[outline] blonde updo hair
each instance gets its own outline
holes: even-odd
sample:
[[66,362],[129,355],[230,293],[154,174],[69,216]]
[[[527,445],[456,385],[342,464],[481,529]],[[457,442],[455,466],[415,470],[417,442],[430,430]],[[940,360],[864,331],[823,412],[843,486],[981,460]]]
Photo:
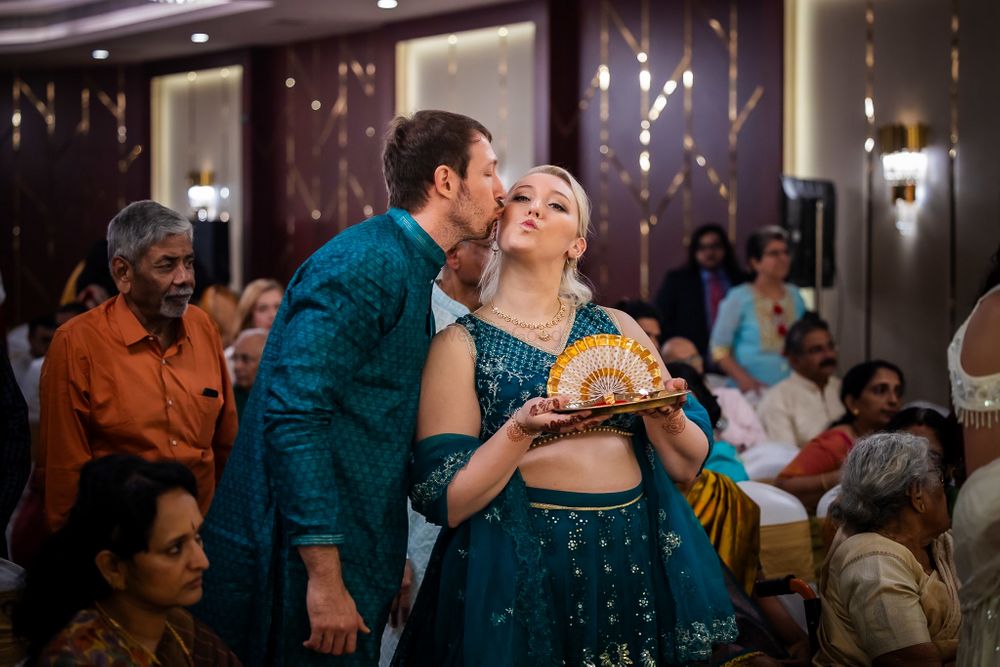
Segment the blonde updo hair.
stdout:
[[[552,165],[540,165],[529,170],[519,178],[514,187],[527,176],[538,174],[545,174],[557,177],[570,186],[577,206],[578,216],[577,235],[584,238],[588,236],[591,208],[590,200],[584,189],[570,172],[560,167]],[[558,296],[574,308],[592,301],[593,296],[592,290],[578,270],[578,258],[568,258],[564,266]],[[494,298],[498,290],[499,277],[504,253],[494,245],[493,250],[484,267],[480,281],[480,296],[482,303],[487,303]]]

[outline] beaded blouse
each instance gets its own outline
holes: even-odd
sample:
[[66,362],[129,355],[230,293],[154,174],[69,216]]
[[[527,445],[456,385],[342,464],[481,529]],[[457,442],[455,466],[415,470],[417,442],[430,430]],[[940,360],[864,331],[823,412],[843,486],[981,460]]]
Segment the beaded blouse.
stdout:
[[948,364],[953,401],[958,419],[965,426],[972,428],[988,428],[1000,421],[1000,372],[982,376],[972,376],[961,367],[961,353],[968,324],[983,298],[1000,290],[999,285],[992,289],[977,302],[975,309],[957,331],[948,348]]
[[[473,315],[467,315],[455,323],[467,331],[471,339],[475,361],[475,385],[482,419],[480,437],[485,440],[492,436],[525,402],[533,398],[547,395],[546,387],[550,368],[555,362],[558,356],[525,342],[511,334]],[[585,304],[577,309],[564,347],[586,336],[602,333],[620,334],[619,329],[605,310],[593,304]],[[625,414],[614,416],[606,422],[607,426],[631,431],[637,416]]]

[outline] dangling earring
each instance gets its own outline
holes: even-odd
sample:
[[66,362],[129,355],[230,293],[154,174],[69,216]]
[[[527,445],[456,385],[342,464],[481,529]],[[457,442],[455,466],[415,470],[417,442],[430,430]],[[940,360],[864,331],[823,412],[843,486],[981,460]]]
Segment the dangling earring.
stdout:
[[493,254],[494,254],[498,253],[500,249],[498,243],[494,240],[490,245],[490,249]]

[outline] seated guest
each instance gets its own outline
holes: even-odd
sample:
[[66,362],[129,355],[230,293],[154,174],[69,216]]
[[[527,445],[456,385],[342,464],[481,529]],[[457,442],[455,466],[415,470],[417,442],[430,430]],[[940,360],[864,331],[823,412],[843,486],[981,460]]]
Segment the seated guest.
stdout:
[[639,325],[658,349],[662,342],[662,317],[658,309],[647,301],[637,300],[621,300],[613,307],[630,315]]
[[712,359],[743,393],[758,392],[783,380],[790,372],[788,362],[781,354],[788,329],[805,313],[805,307],[797,287],[785,281],[790,269],[790,262],[787,233],[779,227],[769,226],[758,230],[748,239],[747,256],[753,275],[753,282],[734,287],[720,304],[718,317],[712,330],[710,341]]
[[832,515],[844,524],[826,563],[820,585],[822,617],[819,633],[820,650],[813,663],[822,666],[944,665],[955,661],[961,620],[949,520],[941,470],[925,439],[906,433],[880,433],[861,440],[848,456],[843,469],[840,495]]
[[693,232],[688,250],[688,260],[686,265],[667,273],[657,294],[655,302],[662,316],[663,339],[679,336],[692,340],[703,357],[708,355],[710,333],[717,316],[719,305],[729,289],[745,281],[746,277],[739,265],[723,227],[716,224],[704,224]]
[[[24,376],[21,388],[28,407],[29,422],[33,431],[33,439],[37,438],[37,430],[40,418],[40,401],[39,388],[41,371],[45,361],[45,355],[33,360]],[[87,307],[79,302],[71,302],[60,306],[56,311],[54,318],[55,329],[61,326],[74,317],[87,311]]]
[[840,482],[840,468],[857,439],[886,428],[892,418],[898,412],[904,388],[904,378],[901,370],[889,362],[875,360],[853,366],[844,377],[841,389],[841,400],[847,413],[828,429],[806,444],[798,454],[778,475],[775,485],[795,495],[811,514],[815,512],[818,501],[825,492]]
[[255,380],[260,361],[269,332],[265,329],[253,328],[242,331],[238,336],[233,344],[234,395],[238,415],[242,416],[243,410]]
[[706,468],[693,482],[678,485],[709,538],[726,569],[727,585],[735,612],[739,636],[731,644],[716,647],[710,661],[712,665],[736,665],[752,667],[804,667],[810,663],[809,639],[776,597],[756,597],[754,586],[761,574],[760,557],[760,509],[729,477]]
[[701,375],[693,367],[686,364],[676,362],[665,365],[671,377],[684,379],[688,383],[688,388],[705,408],[713,427],[714,443],[702,467],[725,475],[737,482],[749,480],[748,475],[738,455],[736,447],[720,436],[720,429],[725,426],[724,417],[719,403],[705,384]]
[[802,446],[842,416],[844,409],[840,399],[841,380],[833,376],[837,366],[837,352],[826,322],[812,314],[807,314],[790,328],[785,339],[784,354],[793,370],[790,375],[767,391],[757,409],[758,414],[770,440]]
[[15,631],[27,640],[33,666],[85,665],[160,666],[221,665],[236,667],[241,664],[217,636],[183,609],[202,598],[202,574],[209,565],[198,533],[203,518],[198,508],[196,478],[185,466],[174,462],[149,462],[129,455],[111,455],[88,462],[81,471],[79,493],[66,524],[49,539],[26,576],[22,598],[14,613]]
[[709,374],[705,374],[703,360],[692,342],[684,338],[674,337],[664,343],[661,354],[666,364],[678,362],[689,365],[699,374],[706,385],[710,388],[722,411],[723,423],[719,424],[720,438],[736,447],[738,451],[743,451],[754,445],[767,440],[767,436],[756,412],[739,390],[721,385],[714,385]]

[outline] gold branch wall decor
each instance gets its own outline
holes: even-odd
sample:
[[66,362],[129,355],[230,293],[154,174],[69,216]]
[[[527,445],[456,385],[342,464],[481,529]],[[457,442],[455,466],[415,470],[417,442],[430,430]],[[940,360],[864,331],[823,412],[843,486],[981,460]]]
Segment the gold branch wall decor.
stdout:
[[[376,94],[376,65],[371,62],[363,64],[345,44],[340,44],[336,75],[336,97],[331,101],[325,99],[324,70],[306,68],[294,47],[286,47],[285,110],[286,127],[285,142],[285,194],[290,203],[285,218],[285,258],[293,257],[297,215],[295,204],[301,206],[313,221],[329,220],[335,210],[337,231],[341,231],[350,224],[350,206],[352,201],[361,204],[364,216],[373,214],[372,195],[350,169],[348,116],[350,100],[350,83],[352,78],[359,84],[365,98],[374,98]],[[318,164],[335,136],[336,152],[336,185],[325,194],[319,168],[314,168],[308,182],[299,162],[300,158],[293,119],[300,115],[304,104],[315,114],[327,110],[314,121],[316,132],[309,140],[307,149]],[[361,141],[373,142],[377,134],[374,126],[368,126]],[[375,151],[374,145],[364,150]]]
[[[610,229],[610,182],[614,174],[639,207],[639,290],[642,298],[647,299],[650,293],[650,232],[664,216],[677,194],[681,195],[683,240],[688,245],[693,226],[693,173],[702,172],[716,194],[726,205],[729,237],[735,241],[738,215],[738,153],[740,132],[764,95],[764,87],[759,84],[742,104],[738,94],[739,66],[738,1],[729,0],[727,26],[694,0],[685,0],[683,8],[682,54],[661,86],[653,88],[654,74],[651,64],[651,0],[639,0],[638,26],[631,26],[619,10],[620,4],[602,0],[599,9],[599,65],[578,103],[576,113],[570,118],[553,118],[553,127],[566,136],[578,126],[580,114],[588,110],[595,95],[599,95],[599,138],[600,172],[596,204],[599,262],[597,269],[598,282],[608,284],[608,241]],[[697,25],[707,25],[728,58],[727,79],[727,162],[721,173],[700,149],[695,139],[694,70],[695,53],[694,30]],[[657,121],[676,105],[669,102],[678,91],[682,95],[683,131],[680,138],[682,165],[671,178],[659,180],[667,185],[654,197],[650,174],[658,162],[656,152],[668,150],[668,141],[652,142]],[[638,152],[630,155],[632,149],[618,149],[610,144],[611,109],[610,100],[612,82],[628,93],[633,79],[637,81],[639,102]],[[612,80],[610,44],[613,35],[622,41],[634,56],[638,71],[635,79],[627,72],[615,72]]]

